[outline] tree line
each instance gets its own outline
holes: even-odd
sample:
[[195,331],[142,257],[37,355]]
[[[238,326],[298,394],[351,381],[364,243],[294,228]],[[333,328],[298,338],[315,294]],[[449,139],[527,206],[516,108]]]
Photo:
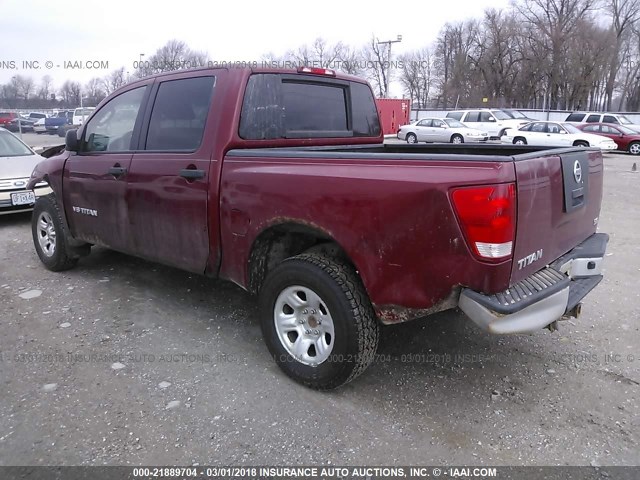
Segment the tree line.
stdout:
[[[288,51],[284,55],[264,54],[258,62],[273,65],[287,64],[321,66],[368,78],[378,97],[389,97],[390,84],[396,83],[415,108],[448,108],[485,105],[499,107],[571,110],[640,111],[640,0],[515,0],[507,10],[486,9],[482,17],[444,24],[433,44],[394,56],[389,43],[380,43],[375,34],[361,47],[328,42],[322,38]],[[66,107],[78,106],[81,94],[87,104],[95,104],[114,90],[132,80],[160,72],[206,64],[210,57],[205,53],[192,50],[183,41],[171,40],[130,73],[121,68],[102,78],[94,78],[84,86],[68,79],[56,92],[49,77],[45,76],[37,87],[30,77],[15,75],[8,84],[0,86],[0,107],[23,108],[33,105],[44,109],[52,103]],[[51,100],[51,93],[56,93],[56,100]]]

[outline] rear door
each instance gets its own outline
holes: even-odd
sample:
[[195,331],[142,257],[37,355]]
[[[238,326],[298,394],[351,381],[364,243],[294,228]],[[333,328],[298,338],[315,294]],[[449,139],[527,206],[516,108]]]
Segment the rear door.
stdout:
[[517,225],[511,281],[516,282],[530,275],[569,251],[596,231],[599,217],[602,195],[603,173],[602,153],[595,149],[578,149],[567,153],[558,154],[539,152],[516,157],[515,166],[518,192]]
[[124,91],[104,104],[89,121],[83,130],[80,141],[80,152],[71,155],[65,164],[63,193],[65,210],[73,236],[91,243],[100,244],[121,251],[129,251],[129,226],[125,196],[127,176],[129,171],[134,147],[137,142],[142,121],[142,113],[150,88],[150,81],[142,85],[138,84]]
[[[162,78],[154,84],[140,139],[139,148],[134,154],[127,180],[127,206],[131,231],[132,250],[137,255],[190,271],[201,273],[205,270],[210,251],[208,212],[209,205],[217,210],[217,198],[208,199],[211,164],[220,160],[212,159],[213,131],[212,105],[217,77],[204,71],[201,75],[182,73]],[[212,241],[217,241],[217,223],[211,237]],[[217,218],[217,211],[210,216]]]

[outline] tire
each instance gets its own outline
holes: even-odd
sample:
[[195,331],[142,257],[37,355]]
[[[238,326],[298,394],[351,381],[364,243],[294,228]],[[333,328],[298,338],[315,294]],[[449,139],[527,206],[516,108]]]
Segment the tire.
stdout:
[[414,144],[418,143],[417,137],[415,134],[411,133],[408,133],[406,137],[406,142],[410,144]]
[[632,142],[628,147],[628,152],[632,155],[640,155],[640,142]]
[[464,143],[464,138],[459,134],[455,134],[451,136],[450,143],[456,144],[460,144]]
[[[260,292],[260,319],[264,339],[271,354],[280,368],[290,377],[308,387],[319,390],[330,390],[345,384],[360,375],[373,360],[379,341],[379,325],[365,290],[358,276],[349,265],[320,254],[306,253],[285,260],[269,272]],[[307,341],[301,344],[298,340]]]
[[70,255],[70,250],[68,246],[68,235],[57,204],[53,194],[37,198],[32,215],[32,235],[35,248],[40,259],[47,269],[54,271],[63,271],[73,268],[78,262],[78,255]]
[[585,141],[575,141],[573,145],[573,146],[578,147],[589,147],[589,143]]
[[527,145],[527,142],[525,138],[523,137],[516,137],[515,139],[514,137],[513,144],[516,145]]

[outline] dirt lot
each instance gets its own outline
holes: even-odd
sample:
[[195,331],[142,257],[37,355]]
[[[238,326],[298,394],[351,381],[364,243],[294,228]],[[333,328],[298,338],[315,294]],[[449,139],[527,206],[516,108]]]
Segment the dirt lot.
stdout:
[[0,465],[259,464],[357,464],[630,465],[640,463],[640,294],[635,282],[640,276],[640,173],[631,173],[632,156],[608,155],[600,230],[611,234],[604,282],[586,298],[581,319],[562,323],[559,333],[543,331],[531,336],[496,337],[482,333],[457,312],[445,312],[429,319],[384,329],[379,360],[361,378],[336,392],[316,393],[291,382],[279,371],[262,342],[253,299],[237,287],[97,248],[74,270],[58,275],[41,267],[31,243],[29,215],[0,216],[0,384]]

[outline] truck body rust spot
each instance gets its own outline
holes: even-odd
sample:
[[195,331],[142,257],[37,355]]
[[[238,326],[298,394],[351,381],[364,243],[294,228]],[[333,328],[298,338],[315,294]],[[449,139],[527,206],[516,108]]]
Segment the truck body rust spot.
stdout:
[[402,323],[416,319],[425,317],[439,312],[457,307],[461,288],[456,286],[445,299],[428,308],[411,308],[395,305],[374,305],[374,309],[378,317],[383,324],[388,325]]

